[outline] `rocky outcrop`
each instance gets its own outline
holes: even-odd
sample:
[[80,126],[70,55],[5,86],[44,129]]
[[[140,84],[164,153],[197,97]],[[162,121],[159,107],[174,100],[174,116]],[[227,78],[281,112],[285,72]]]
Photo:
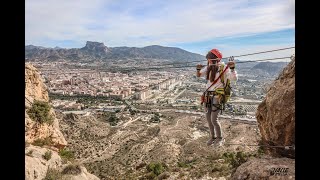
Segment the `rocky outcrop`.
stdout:
[[26,63],[25,68],[25,96],[27,100],[25,102],[27,107],[30,107],[31,103],[36,99],[36,100],[40,100],[48,102],[49,100],[47,89],[46,85],[44,83],[39,71],[33,66],[30,64]]
[[80,167],[81,172],[79,174],[75,175],[63,175],[64,180],[65,179],[72,180],[98,180],[100,179],[96,176],[92,174],[88,173],[87,169],[85,167],[81,166]]
[[[292,55],[292,60],[283,70],[272,84],[271,84],[264,100],[258,107],[256,114],[263,145],[280,146],[295,146],[295,57]],[[252,159],[239,166],[236,171],[232,176],[231,180],[254,179],[295,179],[295,159],[288,159],[296,157],[294,149],[288,149],[281,147],[276,148],[265,148],[265,152],[273,156],[256,159],[258,158]],[[284,158],[278,158],[280,157],[286,157]]]
[[[30,146],[25,148],[25,155],[26,153],[25,160],[25,176],[26,180],[42,180],[46,175],[48,167],[49,168],[57,168],[62,165],[61,164],[61,159],[57,152],[48,149],[30,145]],[[51,156],[49,160],[44,159],[43,155],[44,156],[46,152],[52,152]]]
[[[63,169],[72,164],[68,164],[62,165],[62,161],[60,156],[59,156],[57,152],[48,149],[30,145],[26,148],[25,149],[25,179],[28,180],[40,180],[44,179],[47,175],[48,168],[49,169],[54,169],[58,170],[61,175],[61,179],[76,180],[99,180],[99,178],[94,175],[89,173],[84,166],[80,166],[80,172],[77,174],[65,174],[61,173]],[[50,152],[51,152],[51,154],[50,159],[45,159],[44,154]]]
[[110,51],[110,49],[102,43],[97,42],[87,41],[85,47],[81,48],[81,50],[83,50],[93,53],[98,54],[103,56],[107,55],[105,54]]
[[51,107],[50,114],[54,119],[52,124],[42,123],[37,122],[32,120],[27,113],[27,109],[31,108],[35,100],[49,102],[49,99],[47,89],[44,83],[40,74],[36,68],[29,64],[26,64],[25,69],[25,106],[26,110],[25,117],[25,139],[27,143],[33,143],[35,140],[40,139],[50,138],[54,147],[58,148],[62,148],[67,145],[67,143],[64,137],[59,128],[59,122],[55,115],[54,111]]
[[[61,174],[63,167],[61,158],[58,153],[59,149],[61,149],[67,145],[67,143],[63,135],[60,130],[59,126],[59,122],[55,114],[54,110],[50,107],[49,113],[53,118],[53,123],[40,123],[33,120],[28,116],[27,110],[31,108],[33,104],[37,101],[49,102],[49,99],[47,89],[42,79],[40,74],[36,68],[29,64],[25,64],[25,109],[26,107],[25,116],[25,141],[29,144],[26,144],[25,153],[25,179],[30,180],[41,180],[45,178],[48,174],[48,169],[54,169],[58,171],[63,179],[91,180],[100,179],[95,176],[87,172],[86,168],[80,166],[81,170],[79,174],[75,175],[67,175]],[[46,144],[42,147],[29,145],[38,139],[49,139],[49,144]]]
[[[296,58],[292,57],[292,61],[287,65],[279,75],[277,79],[271,84],[270,88],[267,93],[265,99],[258,107],[256,114],[257,121],[258,121],[263,143],[270,145],[283,146],[290,146],[295,144],[295,59]],[[275,156],[295,157],[294,150],[287,150],[284,148],[268,148],[268,152]]]
[[232,180],[256,179],[278,179],[282,180],[295,179],[295,161],[294,159],[284,158],[270,158],[264,158],[258,159],[256,158],[248,161],[243,164],[239,167],[238,167],[236,171],[233,175],[231,179]]

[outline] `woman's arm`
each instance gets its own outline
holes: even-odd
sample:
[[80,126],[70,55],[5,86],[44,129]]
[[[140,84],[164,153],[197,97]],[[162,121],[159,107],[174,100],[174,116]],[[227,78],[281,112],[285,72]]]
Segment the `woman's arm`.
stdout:
[[237,81],[238,79],[237,71],[235,69],[235,65],[234,58],[232,55],[229,59],[228,63],[227,64],[229,68],[226,71],[226,76],[224,77],[228,77],[226,78],[231,80],[229,81]]
[[229,67],[226,71],[225,77],[228,79],[230,79],[230,81],[237,81],[238,79],[238,75],[236,70],[234,69],[230,69]]
[[196,75],[198,77],[202,76],[201,75],[201,74],[200,70],[197,70]]

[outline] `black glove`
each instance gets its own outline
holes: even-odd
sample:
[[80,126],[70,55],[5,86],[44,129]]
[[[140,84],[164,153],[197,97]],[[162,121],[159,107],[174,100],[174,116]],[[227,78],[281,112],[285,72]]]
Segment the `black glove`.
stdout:
[[203,65],[199,64],[196,66],[197,71],[200,71],[203,67]]

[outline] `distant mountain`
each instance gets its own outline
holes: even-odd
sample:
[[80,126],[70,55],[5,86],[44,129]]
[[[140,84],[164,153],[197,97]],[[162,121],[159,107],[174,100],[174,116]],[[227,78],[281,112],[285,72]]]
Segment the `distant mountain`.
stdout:
[[60,49],[64,49],[62,48],[57,46],[52,49],[57,49],[55,50]]
[[254,66],[253,66],[251,70],[254,71],[260,71],[269,73],[271,75],[277,75],[287,64],[287,62],[263,62],[259,63]]
[[29,45],[25,46],[26,51],[27,50],[38,49],[45,49],[47,48],[40,46]]
[[93,60],[98,59],[102,60],[115,59],[129,59],[144,58],[165,59],[169,60],[186,61],[203,60],[206,58],[199,54],[189,52],[179,48],[173,47],[167,47],[156,45],[148,46],[140,48],[134,47],[108,47],[101,43],[97,42],[87,41],[85,47],[79,48],[66,49],[62,48],[46,48],[38,46],[31,45],[25,46],[25,57],[29,59],[33,59],[54,60],[61,59],[83,61]]

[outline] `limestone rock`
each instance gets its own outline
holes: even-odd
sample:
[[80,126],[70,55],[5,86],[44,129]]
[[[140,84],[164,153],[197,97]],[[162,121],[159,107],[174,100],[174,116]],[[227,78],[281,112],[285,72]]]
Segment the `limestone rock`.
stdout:
[[45,123],[41,124],[32,120],[27,113],[28,108],[32,107],[34,100],[45,101],[43,102],[48,102],[49,100],[47,89],[40,74],[37,69],[30,64],[26,63],[25,68],[25,87],[26,85],[25,92],[25,106],[26,110],[25,115],[25,138],[26,142],[31,143],[35,141],[33,140],[39,139],[43,139],[49,137],[52,141],[52,145],[58,148],[62,148],[67,145],[67,143],[64,137],[59,128],[59,122],[57,118],[53,109],[51,107],[50,113],[54,118],[53,123],[49,125]]
[[81,166],[80,165],[81,173],[77,175],[64,175],[63,178],[70,180],[99,180],[99,178],[98,177],[94,175],[89,173],[85,167]]
[[280,180],[284,180],[295,179],[295,161],[294,159],[284,158],[270,158],[265,157],[265,158],[258,159],[254,159],[250,160],[243,164],[239,166],[234,174],[232,175],[231,180],[245,180],[243,179],[249,180],[268,179],[272,180],[275,179]]
[[[42,180],[46,176],[48,168],[56,169],[60,171],[62,166],[61,158],[58,154],[57,151],[67,145],[67,143],[59,127],[59,122],[57,118],[53,109],[50,109],[50,113],[54,118],[53,123],[49,124],[45,123],[41,124],[32,120],[27,113],[27,109],[32,107],[34,100],[48,102],[49,100],[47,89],[37,69],[30,64],[26,64],[25,69],[25,109],[26,107],[25,115],[25,139],[27,143],[31,143],[38,139],[43,139],[49,137],[52,142],[51,146],[47,146],[41,147],[30,145],[26,146],[25,151],[25,180]],[[78,175],[68,175],[67,179],[82,180],[100,180],[97,177],[87,172],[86,167],[81,167],[81,173]],[[52,153],[49,160],[44,159],[43,155],[48,151]]]
[[[61,158],[58,154],[58,153],[49,149],[31,145],[25,148],[25,179],[28,180],[41,180],[46,177],[47,172],[48,168],[55,169],[61,172],[61,171],[66,165],[63,166],[62,163]],[[99,180],[99,178],[94,175],[90,174],[86,169],[85,167],[81,166],[80,165],[81,171],[81,173],[77,175],[64,175],[63,174],[62,179],[74,180]],[[50,159],[46,161],[43,157],[43,156],[47,151],[51,151],[52,154]]]
[[59,128],[59,124],[58,119],[55,118],[52,124],[51,125],[47,124],[40,124],[30,119],[30,118],[26,112],[25,115],[25,138],[26,142],[31,143],[35,141],[33,140],[39,139],[43,139],[49,137],[52,141],[52,146],[54,146],[60,149],[67,145],[67,143],[64,137]]
[[25,95],[28,100],[26,100],[26,103],[30,104],[30,102],[33,103],[34,99],[48,102],[49,100],[47,89],[46,85],[43,83],[43,79],[40,74],[38,70],[35,67],[28,63],[26,63],[25,66]]
[[[265,100],[259,105],[256,113],[256,117],[259,124],[259,128],[262,136],[262,141],[266,144],[270,145],[285,146],[290,146],[295,144],[295,58],[293,57],[291,62],[284,69],[279,75],[277,79],[273,83],[267,93]],[[267,151],[275,156],[295,157],[294,150],[286,150],[283,148],[274,148]]]
[[[42,180],[46,175],[48,168],[57,168],[62,165],[61,164],[61,158],[58,154],[58,153],[49,149],[31,145],[25,148],[26,157],[25,155],[25,179],[28,180]],[[45,160],[42,156],[48,151],[52,152],[51,158],[49,160]]]

